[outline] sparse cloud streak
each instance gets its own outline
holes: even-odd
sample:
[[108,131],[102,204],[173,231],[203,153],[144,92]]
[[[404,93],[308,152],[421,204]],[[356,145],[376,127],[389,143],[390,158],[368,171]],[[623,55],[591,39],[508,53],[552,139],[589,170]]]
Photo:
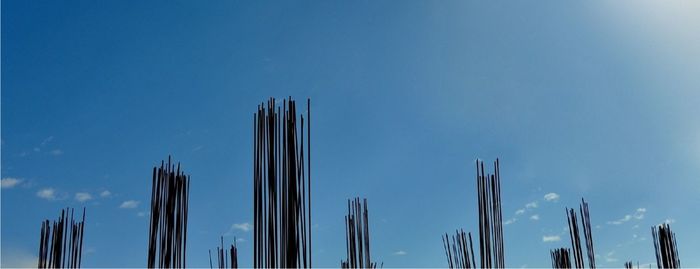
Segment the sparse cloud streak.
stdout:
[[543,236],[542,239],[543,242],[557,242],[561,240],[561,239],[559,235],[545,235],[547,236]]
[[135,200],[126,200],[128,201],[124,201],[119,207],[120,208],[129,209],[138,207],[138,206],[140,202]]
[[393,254],[398,256],[402,256],[407,255],[407,252],[403,250],[400,250],[393,253]]
[[9,177],[7,178],[2,178],[0,181],[0,187],[3,189],[8,189],[17,186],[23,182],[23,180],[21,179],[13,178]]
[[40,198],[48,200],[52,200],[56,199],[56,193],[55,189],[51,188],[45,188],[40,190],[35,194]]
[[555,193],[551,192],[553,193],[548,193],[544,195],[545,202],[546,201],[551,202],[555,202],[559,200],[560,197],[559,194]]
[[92,199],[92,195],[90,193],[84,192],[79,192],[75,194],[75,200],[79,201],[80,202],[84,202]]

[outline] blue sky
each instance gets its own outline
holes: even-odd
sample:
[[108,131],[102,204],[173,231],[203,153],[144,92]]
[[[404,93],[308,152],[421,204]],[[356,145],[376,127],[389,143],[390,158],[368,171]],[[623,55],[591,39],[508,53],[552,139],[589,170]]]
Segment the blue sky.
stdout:
[[215,247],[221,234],[230,242],[237,235],[241,265],[251,264],[252,116],[257,104],[271,97],[312,98],[314,265],[334,267],[344,256],[343,216],[347,198],[358,196],[369,198],[373,256],[388,266],[446,266],[439,235],[460,228],[476,233],[478,226],[473,161],[501,159],[503,214],[511,223],[504,227],[506,266],[548,267],[550,248],[569,246],[564,207],[577,207],[581,196],[589,201],[598,266],[622,266],[625,261],[655,262],[649,227],[666,221],[673,222],[683,266],[700,267],[698,229],[700,198],[700,89],[700,5],[696,2],[614,1],[467,2],[463,1],[355,1],[273,2],[251,1],[2,1],[2,229],[2,266],[35,265],[40,221],[57,216],[61,207],[87,207],[83,265],[89,267],[145,267],[151,168],[171,154],[192,177],[187,259],[189,266],[208,266],[207,250]]

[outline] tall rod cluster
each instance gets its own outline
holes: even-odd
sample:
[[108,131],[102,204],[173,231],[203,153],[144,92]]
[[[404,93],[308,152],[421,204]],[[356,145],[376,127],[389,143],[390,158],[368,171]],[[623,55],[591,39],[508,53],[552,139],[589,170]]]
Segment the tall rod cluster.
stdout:
[[499,159],[494,162],[494,174],[485,174],[483,161],[476,160],[479,216],[479,230],[480,236],[479,240],[480,250],[480,260],[482,268],[505,268],[505,262],[504,255],[501,204]]
[[[38,268],[81,268],[81,263],[85,218],[85,208],[83,208],[82,221],[76,222],[74,218],[74,209],[62,209],[58,220],[51,222],[48,219],[42,222],[40,238],[38,261]],[[70,219],[67,218],[70,213]]]
[[657,265],[658,268],[680,268],[680,261],[676,245],[676,236],[672,231],[669,224],[665,223],[651,228],[654,243]]
[[345,218],[346,230],[345,236],[346,240],[346,260],[341,262],[341,268],[377,268],[377,263],[372,261],[370,253],[370,242],[369,223],[367,199],[363,199],[362,204],[359,197],[351,200],[348,200],[348,211]]
[[152,187],[148,255],[148,268],[184,268],[186,264],[186,254],[188,207],[190,177],[181,171],[179,162],[176,167],[169,156],[167,164],[162,160],[160,167],[154,167],[152,177]]
[[[217,268],[223,269],[226,268],[238,268],[238,250],[236,244],[236,240],[235,236],[234,239],[233,244],[231,244],[229,249],[224,248],[223,237],[222,235],[221,240],[221,246],[216,248],[217,258]],[[212,260],[211,250],[209,250],[209,256],[210,268],[214,268]]]
[[551,258],[552,264],[552,268],[572,268],[571,263],[570,255],[569,253],[569,249],[565,248],[557,248],[559,249],[554,249],[550,251]]
[[[266,103],[259,105],[254,117],[254,154],[253,159],[254,203],[254,248],[253,267],[258,268],[262,267],[271,268],[282,267],[286,268],[311,267],[311,201],[310,150],[310,100],[307,100],[307,122],[305,126],[303,114],[298,121],[296,103],[292,98],[284,101],[281,109],[273,97]],[[303,136],[305,127],[307,135]]]
[[595,261],[595,257],[593,245],[592,232],[590,218],[588,203],[582,198],[581,201],[580,210],[582,221],[583,228],[587,251],[587,255],[589,264],[589,268],[594,269],[596,268]]
[[[571,241],[571,250],[567,249],[567,258],[571,264],[571,261],[569,255],[570,251],[573,255],[573,263],[576,268],[584,268],[585,266],[583,252],[583,248],[581,244],[581,233],[578,224],[578,218],[575,210],[567,208],[566,209],[568,229]],[[579,211],[581,215],[581,221],[583,229],[583,233],[586,246],[586,252],[589,264],[589,268],[595,268],[595,256],[593,246],[592,233],[589,210],[588,204],[582,197],[581,202],[579,207]],[[563,266],[563,264],[555,263],[555,252],[558,252],[560,256],[563,255],[563,248],[561,249],[555,249],[550,251],[552,258],[552,266],[556,268],[556,266]]]
[[454,236],[453,234],[451,241],[447,233],[443,236],[443,245],[449,268],[476,268],[471,233],[466,234],[463,230],[458,230]]
[[574,257],[574,263],[576,268],[583,268],[584,266],[583,254],[582,249],[576,213],[573,209],[568,209],[567,207],[566,211],[567,215],[568,227],[569,232],[571,241],[573,255]]

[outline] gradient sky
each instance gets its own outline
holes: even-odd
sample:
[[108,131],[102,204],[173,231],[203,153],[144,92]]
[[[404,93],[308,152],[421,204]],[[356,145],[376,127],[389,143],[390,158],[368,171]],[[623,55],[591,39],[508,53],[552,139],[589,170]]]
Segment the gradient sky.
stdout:
[[[503,205],[506,266],[549,267],[549,249],[569,246],[564,207],[577,207],[581,196],[589,201],[598,266],[622,266],[624,262],[655,263],[650,226],[672,221],[683,266],[700,267],[700,233],[696,226],[700,219],[700,10],[699,2],[493,1],[299,1],[293,2],[229,1],[2,1],[2,189],[1,266],[35,266],[40,224],[44,218],[56,218],[62,207],[87,207],[83,263],[87,267],[145,267],[152,167],[172,154],[192,177],[187,259],[189,267],[208,267],[207,249],[216,247],[221,234],[230,242],[237,235],[241,265],[251,265],[252,177],[252,116],[257,104],[271,97],[312,98],[314,265],[337,267],[345,252],[343,219],[347,198],[358,196],[369,198],[373,256],[387,267],[408,266],[446,267],[440,235],[458,228],[478,232],[474,161],[501,159]],[[548,193],[556,193],[557,199],[544,199]]]

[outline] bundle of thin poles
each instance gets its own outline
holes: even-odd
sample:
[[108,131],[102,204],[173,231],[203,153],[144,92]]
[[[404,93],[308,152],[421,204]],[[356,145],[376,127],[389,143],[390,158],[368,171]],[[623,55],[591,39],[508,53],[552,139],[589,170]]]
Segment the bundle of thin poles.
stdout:
[[552,268],[571,268],[571,262],[569,253],[569,249],[565,248],[557,248],[559,249],[554,249],[550,251],[551,258],[552,264]]
[[[81,268],[81,263],[85,218],[85,207],[83,210],[82,221],[76,222],[74,218],[74,209],[67,208],[62,210],[59,219],[51,224],[48,219],[42,222],[40,238],[38,261],[38,268]],[[70,223],[67,215],[70,214]]]
[[[581,245],[581,240],[580,235],[581,235],[578,224],[578,219],[575,210],[573,209],[566,208],[566,211],[568,227],[574,259],[574,266],[577,268],[583,268],[585,267],[583,255],[583,249]],[[580,208],[581,220],[583,228],[583,232],[587,250],[589,268],[595,268],[595,257],[592,238],[592,232],[588,204],[582,197]]]
[[583,254],[581,244],[576,213],[573,209],[568,209],[567,207],[566,211],[569,231],[572,247],[574,259],[574,263],[577,268],[583,268],[584,266]]
[[665,223],[652,228],[652,233],[656,257],[657,265],[658,268],[680,268],[680,261],[676,245],[676,238],[675,233],[672,232],[669,224]]
[[[635,267],[632,265],[634,265],[632,261],[627,261],[626,263],[625,261],[624,268],[627,269],[631,269]],[[637,268],[641,268],[639,266],[639,262],[637,262]]]
[[[253,267],[257,268],[264,267],[269,268],[282,267],[286,268],[311,267],[311,214],[310,133],[310,100],[307,100],[307,123],[305,127],[303,114],[297,121],[296,103],[293,99],[284,100],[282,110],[272,97],[267,103],[260,104],[254,116],[254,159],[253,164],[254,198],[254,248]],[[306,126],[307,137],[303,135]]]
[[479,240],[480,248],[480,260],[482,268],[505,268],[501,205],[499,160],[494,161],[494,174],[486,174],[484,170],[484,163],[478,160],[476,161],[477,171],[477,182],[479,213],[479,230],[480,236]]
[[[217,254],[217,268],[223,269],[226,268],[238,268],[238,255],[236,243],[236,239],[234,236],[234,243],[230,245],[230,247],[228,251],[224,248],[223,237],[222,235],[221,240],[221,246],[217,248],[216,252]],[[211,250],[209,250],[209,254],[210,268],[214,268],[213,265],[211,253]]]
[[184,268],[186,264],[186,252],[189,188],[190,178],[181,171],[179,162],[176,167],[169,156],[167,164],[162,160],[160,167],[154,167],[152,177],[152,188],[148,254],[148,268]]
[[345,261],[341,261],[341,268],[377,268],[377,262],[372,262],[370,254],[370,236],[369,231],[367,199],[363,199],[363,203],[360,203],[360,198],[356,198],[352,200],[348,199],[348,213],[345,218],[346,230],[346,251],[347,257]]
[[588,260],[589,264],[589,268],[594,269],[596,268],[595,261],[595,257],[593,245],[592,232],[590,218],[588,203],[582,198],[581,200],[580,211],[582,219],[582,223],[584,232],[584,235],[586,243]]
[[449,268],[476,268],[471,233],[467,234],[462,230],[458,230],[454,236],[453,234],[451,242],[447,232],[442,239],[446,257],[448,261]]

